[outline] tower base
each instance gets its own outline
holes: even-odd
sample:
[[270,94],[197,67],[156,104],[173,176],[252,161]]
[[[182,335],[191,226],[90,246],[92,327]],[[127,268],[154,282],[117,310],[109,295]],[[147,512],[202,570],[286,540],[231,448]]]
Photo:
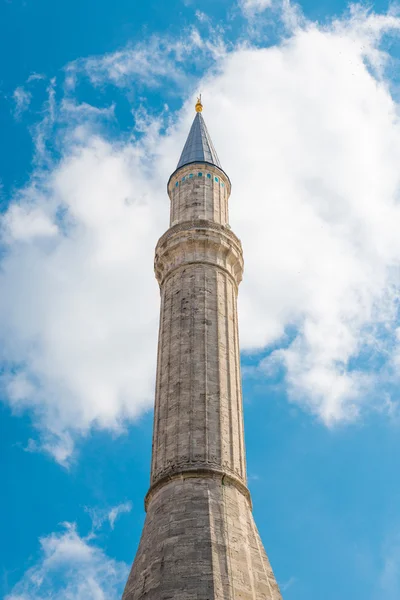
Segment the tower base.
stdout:
[[174,479],[155,489],[149,500],[146,519],[139,547],[123,596],[124,600],[283,600],[254,522],[248,499],[236,485],[217,474],[206,477],[182,474],[182,478]]

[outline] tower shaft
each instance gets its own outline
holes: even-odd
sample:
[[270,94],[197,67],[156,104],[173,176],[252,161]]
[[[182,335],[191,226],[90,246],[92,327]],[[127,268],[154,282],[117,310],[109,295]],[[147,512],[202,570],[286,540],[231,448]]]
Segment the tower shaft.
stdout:
[[147,515],[140,544],[122,600],[282,600],[253,519],[246,475],[237,309],[237,294],[243,271],[242,245],[228,225],[229,179],[220,167],[214,148],[209,151],[213,165],[201,159],[185,163],[185,150],[196,158],[198,133],[191,137],[194,126],[198,128],[204,141],[208,135],[201,115],[197,115],[179,164],[168,185],[171,207],[170,227],[156,245],[155,272],[160,286],[161,304],[150,489],[145,500]]
[[212,469],[232,475],[246,483],[237,315],[237,290],[242,274],[243,263],[241,244],[237,237],[226,227],[229,180],[218,168],[194,163],[179,170],[177,182],[173,177],[169,186],[171,197],[171,227],[159,241],[156,250],[155,268],[161,291],[161,307],[151,482],[155,484],[161,478],[178,472],[200,468]]

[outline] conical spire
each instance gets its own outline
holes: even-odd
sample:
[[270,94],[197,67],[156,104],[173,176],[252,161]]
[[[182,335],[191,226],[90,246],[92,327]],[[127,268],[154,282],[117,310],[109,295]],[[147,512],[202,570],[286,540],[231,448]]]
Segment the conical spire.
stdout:
[[196,115],[191,128],[186,142],[176,169],[188,164],[195,162],[205,162],[216,166],[222,169],[219,159],[209,134],[204,120],[201,113],[202,110],[201,97],[197,100],[196,109]]

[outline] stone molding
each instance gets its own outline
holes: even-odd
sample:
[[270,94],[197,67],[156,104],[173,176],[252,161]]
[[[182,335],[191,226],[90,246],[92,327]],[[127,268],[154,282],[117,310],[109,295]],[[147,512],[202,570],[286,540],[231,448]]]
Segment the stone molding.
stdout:
[[152,473],[151,480],[151,487],[159,481],[164,479],[169,476],[172,476],[178,473],[195,470],[206,470],[220,473],[221,472],[231,476],[246,485],[246,478],[241,476],[239,470],[235,470],[230,467],[228,462],[223,462],[215,456],[211,456],[209,460],[197,460],[191,461],[188,456],[182,456],[180,459],[172,464],[171,460],[167,461],[167,466],[162,469]]
[[172,474],[168,474],[154,482],[151,486],[145,497],[144,503],[146,512],[153,496],[162,488],[172,481],[194,478],[199,479],[210,479],[221,480],[221,485],[233,485],[238,491],[244,495],[249,505],[250,510],[252,510],[252,504],[250,492],[246,485],[238,478],[221,470],[209,468],[201,468],[195,467],[192,469],[188,469]]
[[196,220],[177,224],[169,229],[160,239],[156,247],[154,265],[155,274],[160,286],[161,286],[169,275],[177,269],[185,265],[196,263],[210,264],[222,269],[230,275],[238,286],[242,279],[244,266],[241,242],[231,230],[212,221],[204,220]]

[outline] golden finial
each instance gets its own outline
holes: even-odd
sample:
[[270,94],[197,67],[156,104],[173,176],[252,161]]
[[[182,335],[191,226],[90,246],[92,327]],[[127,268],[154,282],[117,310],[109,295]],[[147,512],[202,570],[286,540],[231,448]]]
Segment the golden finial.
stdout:
[[200,95],[197,99],[197,104],[196,102],[195,108],[196,112],[202,112],[203,108],[203,107],[201,99],[201,93]]

